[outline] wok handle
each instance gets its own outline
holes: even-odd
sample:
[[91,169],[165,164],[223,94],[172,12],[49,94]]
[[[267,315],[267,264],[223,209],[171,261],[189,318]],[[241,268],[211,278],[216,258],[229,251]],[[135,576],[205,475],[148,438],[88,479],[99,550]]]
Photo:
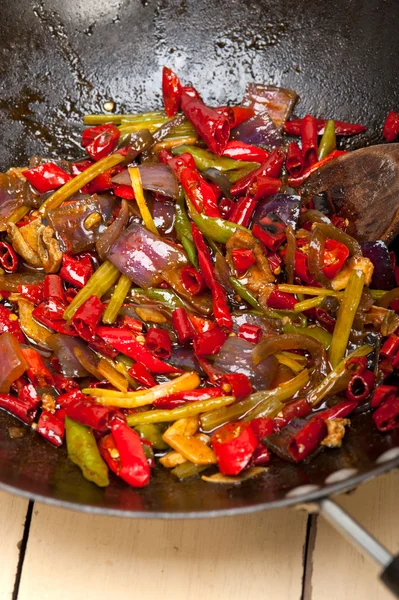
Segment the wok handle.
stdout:
[[359,547],[361,551],[384,568],[380,575],[381,580],[398,599],[399,597],[399,555],[395,557],[356,521],[338,505],[330,499],[326,498],[318,502],[319,512],[330,524],[347,538],[350,542]]

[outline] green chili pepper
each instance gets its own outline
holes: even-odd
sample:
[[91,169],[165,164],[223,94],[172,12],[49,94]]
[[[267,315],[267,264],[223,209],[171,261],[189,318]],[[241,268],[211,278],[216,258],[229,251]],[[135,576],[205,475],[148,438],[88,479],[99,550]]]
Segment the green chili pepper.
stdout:
[[109,485],[108,468],[101,456],[93,433],[91,429],[67,417],[65,419],[65,430],[68,455],[71,461],[80,467],[85,478],[101,487],[105,487]]
[[171,290],[159,288],[149,288],[145,289],[139,288],[133,288],[130,293],[133,298],[139,296],[144,296],[150,299],[158,302],[164,305],[168,308],[172,310],[176,308],[184,307],[183,303],[177,295],[176,293]]
[[182,145],[172,149],[172,153],[175,155],[179,155],[185,153],[189,153],[193,158],[196,164],[197,168],[201,171],[211,168],[215,168],[221,171],[227,171],[236,170],[244,167],[247,168],[251,167],[252,170],[258,167],[259,163],[240,161],[225,157],[218,157],[210,152],[196,146]]
[[336,149],[336,141],[335,124],[333,120],[328,120],[325,125],[325,129],[320,142],[318,152],[318,159],[319,161],[327,157],[332,151]]
[[142,424],[136,426],[135,429],[140,436],[141,437],[149,441],[155,449],[160,450],[165,450],[169,448],[169,445],[163,440],[162,436],[164,429],[159,425],[152,423]]
[[203,471],[210,468],[211,465],[198,465],[187,461],[179,465],[172,469],[170,472],[180,480],[183,480],[188,478],[199,474]]
[[361,298],[363,292],[365,277],[364,272],[355,268],[350,275],[338,313],[330,347],[329,358],[334,369],[343,358],[345,354],[353,323]]
[[247,176],[248,175],[258,167],[252,165],[256,165],[259,163],[253,163],[247,162],[246,165],[239,169],[228,171],[225,173],[230,182],[230,183],[234,183],[240,179]]
[[288,333],[301,334],[306,335],[312,337],[318,341],[327,349],[330,347],[331,343],[332,335],[324,329],[320,327],[298,327],[290,323],[284,325],[284,333],[290,334]]
[[127,415],[126,419],[129,426],[135,426],[140,424],[155,423],[174,421],[184,418],[197,415],[208,411],[215,410],[233,403],[235,400],[235,396],[221,396],[221,397],[205,400],[187,403],[179,407],[168,410],[154,410]]
[[150,112],[137,114],[88,114],[84,116],[84,125],[99,125],[109,123],[115,124],[147,121],[145,122],[162,121],[166,122],[169,120],[163,111],[154,111]]
[[192,240],[191,225],[185,209],[185,201],[184,194],[181,190],[175,205],[175,224],[174,224],[177,237],[182,244],[190,261],[194,267],[198,269],[197,251]]
[[278,313],[278,312],[272,309],[264,309],[259,303],[253,294],[247,289],[245,285],[235,278],[230,276],[230,281],[234,290],[239,296],[263,315],[273,318],[281,319],[282,318]]
[[225,220],[221,218],[215,218],[207,216],[208,215],[198,213],[190,201],[186,198],[187,205],[189,209],[190,217],[204,235],[208,238],[220,243],[225,244],[229,239],[238,229],[249,232],[247,231],[249,230],[242,226]]

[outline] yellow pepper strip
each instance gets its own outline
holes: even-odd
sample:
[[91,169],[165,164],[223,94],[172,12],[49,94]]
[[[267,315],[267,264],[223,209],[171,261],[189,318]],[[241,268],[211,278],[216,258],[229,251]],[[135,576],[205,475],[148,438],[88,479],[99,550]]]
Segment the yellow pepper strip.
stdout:
[[45,214],[48,210],[57,208],[66,200],[99,175],[122,162],[127,158],[120,153],[116,152],[101,159],[58,189],[43,203],[39,209],[40,213]]
[[217,462],[216,457],[212,449],[207,446],[200,438],[193,435],[199,429],[199,422],[197,417],[188,417],[177,421],[165,431],[162,437],[165,442],[177,452],[183,456],[187,460],[196,464],[214,464]]
[[339,298],[342,297],[342,293],[337,292],[326,288],[319,288],[315,287],[298,285],[292,284],[279,284],[277,287],[278,291],[280,291],[295,294],[302,294],[318,296],[331,296]]
[[304,365],[302,365],[294,359],[290,357],[285,355],[281,352],[282,353],[276,353],[275,356],[279,362],[279,363],[284,365],[288,367],[296,374],[303,370],[304,369]]
[[144,196],[139,169],[136,167],[132,167],[128,169],[130,177],[135,196],[136,201],[146,228],[154,234],[159,235],[159,233],[156,227],[151,214],[149,210]]
[[93,274],[86,284],[73,299],[64,312],[64,319],[69,320],[72,318],[76,311],[86,300],[92,296],[96,296],[100,298],[112,287],[120,275],[119,271],[109,261],[105,261]]
[[21,206],[13,212],[11,216],[6,220],[9,222],[16,223],[20,221],[30,210],[30,208],[26,206]]
[[108,324],[112,324],[114,323],[123,304],[129,291],[132,284],[131,280],[125,275],[121,275],[116,286],[109,303],[106,308],[102,318],[103,323]]
[[166,468],[171,469],[188,461],[178,452],[176,451],[171,451],[159,459],[159,462]]
[[[200,384],[200,379],[197,373],[196,372],[186,373],[171,381],[166,382],[144,391],[122,392],[98,388],[85,388],[82,392],[88,395],[94,396],[97,403],[107,405],[123,408],[134,408],[153,403],[156,399],[164,397],[180,391],[190,391],[197,388]],[[145,422],[140,420],[138,423]]]
[[365,356],[370,353],[373,349],[370,345],[363,345],[341,360],[337,366],[323,379],[320,384],[307,395],[307,400],[313,407],[318,405],[330,392],[341,378],[346,372],[346,363],[350,358],[355,357]]
[[100,374],[115,387],[122,392],[126,393],[129,387],[128,380],[119,372],[105,359],[101,358],[97,366],[97,368]]
[[49,348],[47,341],[52,334],[52,332],[45,327],[36,322],[32,316],[32,313],[35,307],[33,303],[26,299],[20,297],[18,300],[18,305],[19,323],[22,330],[25,335],[42,347]]
[[294,306],[294,311],[297,312],[302,312],[307,310],[311,308],[314,308],[320,306],[323,302],[325,297],[323,296],[315,296],[315,297],[299,302]]
[[115,367],[116,371],[122,374],[128,382],[130,387],[134,390],[138,387],[138,385],[136,381],[131,377],[125,364],[119,360],[119,357],[116,358]]
[[96,364],[92,364],[97,361],[97,356],[95,355],[95,360],[93,360],[93,363],[89,360],[83,351],[78,347],[73,348],[73,352],[75,356],[82,366],[93,376],[100,381],[104,378],[99,371]]
[[364,272],[355,268],[350,275],[338,313],[329,352],[329,359],[334,369],[344,357],[351,331],[356,312],[360,302],[364,286],[365,278]]
[[129,426],[135,426],[140,424],[164,422],[168,422],[216,410],[231,404],[236,401],[234,396],[223,396],[221,397],[195,402],[191,402],[177,408],[169,410],[154,410],[133,414],[127,416],[127,422]]

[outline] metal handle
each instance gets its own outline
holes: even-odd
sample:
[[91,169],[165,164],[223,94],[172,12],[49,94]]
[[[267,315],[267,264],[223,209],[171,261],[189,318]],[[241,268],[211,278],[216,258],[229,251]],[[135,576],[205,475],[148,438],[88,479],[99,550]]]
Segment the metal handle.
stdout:
[[380,575],[381,580],[398,599],[399,597],[399,555],[395,557],[355,520],[337,504],[330,499],[326,498],[318,502],[319,512],[333,527],[344,535],[350,542],[359,547],[362,552],[367,555],[381,566],[383,570]]

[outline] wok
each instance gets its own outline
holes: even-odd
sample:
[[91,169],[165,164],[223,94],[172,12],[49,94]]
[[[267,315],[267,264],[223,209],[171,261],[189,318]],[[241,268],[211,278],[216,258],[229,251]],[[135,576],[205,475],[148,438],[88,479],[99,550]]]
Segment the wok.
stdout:
[[[175,69],[184,81],[192,81],[211,105],[240,101],[248,81],[266,82],[296,89],[302,98],[296,108],[298,117],[307,113],[366,123],[369,132],[345,143],[351,148],[381,142],[382,123],[388,111],[399,109],[399,89],[395,75],[399,45],[397,33],[398,4],[393,0],[338,0],[327,3],[316,0],[263,0],[257,1],[207,0],[35,0],[3,1],[0,25],[2,56],[0,63],[0,169],[26,164],[30,155],[79,157],[78,141],[84,112],[101,112],[105,101],[114,99],[118,111],[140,111],[161,106],[161,70],[164,63]],[[59,506],[95,513],[134,517],[190,518],[229,515],[293,504],[317,505],[327,516],[345,526],[347,517],[327,496],[351,488],[376,475],[399,465],[399,430],[384,435],[376,431],[369,415],[355,415],[342,449],[320,453],[311,463],[295,466],[276,460],[265,474],[236,487],[206,484],[199,479],[177,482],[165,471],[158,471],[147,488],[137,491],[114,479],[105,491],[84,480],[75,466],[67,460],[65,449],[57,450],[31,432],[23,440],[10,440],[7,431],[14,418],[0,413],[0,488]],[[398,562],[352,521],[348,522],[351,532],[384,567],[391,564],[383,577],[398,594]]]

